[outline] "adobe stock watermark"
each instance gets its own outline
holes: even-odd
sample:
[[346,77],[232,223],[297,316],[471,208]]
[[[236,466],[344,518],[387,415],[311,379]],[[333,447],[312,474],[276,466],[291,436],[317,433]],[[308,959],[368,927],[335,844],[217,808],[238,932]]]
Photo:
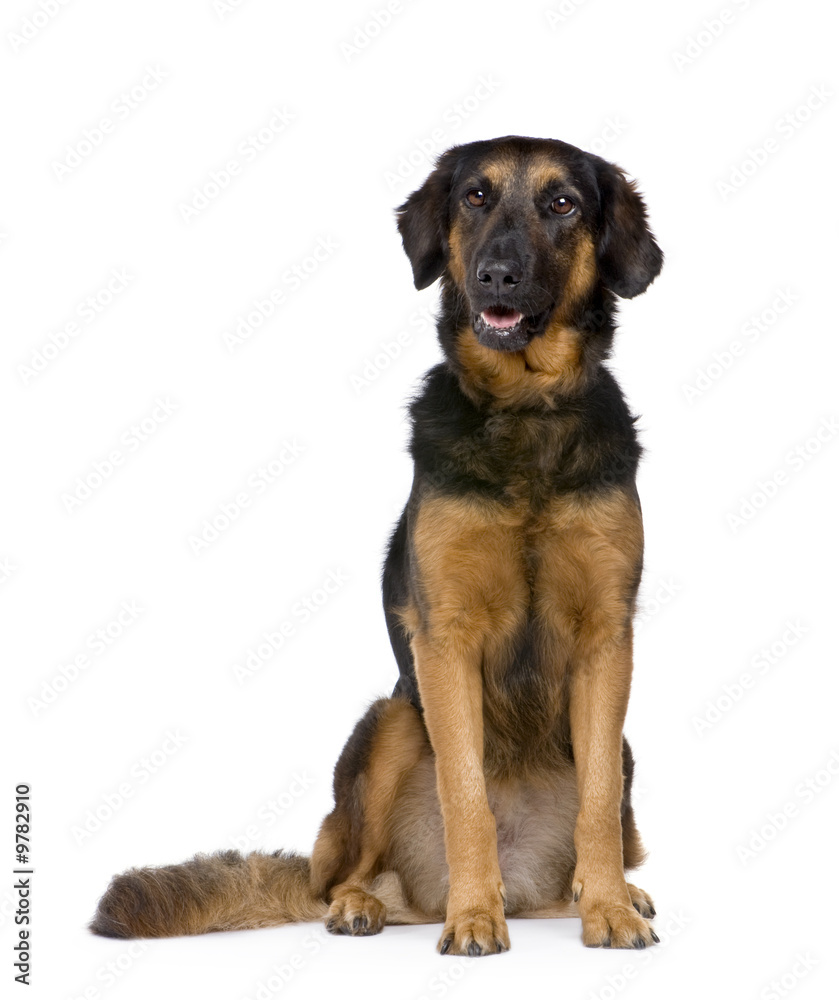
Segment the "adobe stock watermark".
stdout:
[[65,510],[69,514],[74,513],[122,468],[130,457],[135,454],[155,435],[158,430],[179,408],[179,405],[167,396],[155,398],[153,408],[119,434],[118,445],[93,462],[88,471],[77,476],[71,489],[62,493],[60,498]]
[[222,166],[210,171],[203,181],[193,187],[190,198],[179,202],[177,208],[181,218],[188,225],[211,205],[215,203],[237,178],[241,177],[245,169],[259,158],[261,154],[273,147],[275,143],[297,116],[284,106],[273,106],[270,115],[263,124],[249,134],[236,145],[235,154],[229,157]]
[[328,933],[325,928],[321,928],[306,935],[299,948],[281,961],[273,965],[241,1000],[269,1000],[283,993],[286,987],[300,975],[310,965],[313,958],[318,955],[327,939]]
[[0,927],[3,927],[8,920],[12,919],[15,915],[19,897],[7,891],[0,901]]
[[703,737],[717,726],[737,704],[741,703],[760,681],[770,673],[771,669],[783,660],[791,649],[797,645],[801,639],[809,633],[809,627],[803,624],[800,619],[786,621],[784,631],[767,646],[765,646],[752,656],[749,662],[749,668],[741,673],[738,678],[725,684],[720,694],[713,699],[706,701],[701,714],[694,714],[691,721],[698,736]]
[[146,941],[133,941],[115,957],[100,965],[92,977],[92,981],[87,986],[73,991],[71,1000],[101,1000],[104,992],[123,980],[126,975],[133,969],[137,961],[147,954],[150,946]]
[[757,313],[752,314],[741,327],[739,337],[732,339],[723,350],[714,352],[712,361],[695,371],[695,376],[692,382],[683,382],[681,388],[683,398],[691,405],[710,389],[748,353],[750,347],[759,342],[762,336],[774,327],[787,312],[801,297],[790,288],[775,288],[773,299]]
[[134,761],[129,768],[126,778],[119,782],[113,789],[106,791],[94,805],[86,811],[81,821],[71,826],[70,830],[77,847],[84,846],[133,799],[137,792],[141,789],[171,761],[189,741],[189,736],[178,730],[169,730],[160,744]]
[[655,948],[645,950],[637,959],[625,962],[618,971],[605,977],[605,984],[598,989],[589,991],[584,1000],[614,1000],[625,990],[633,985],[647,967],[656,962],[658,958],[675,939],[680,936],[691,922],[691,917],[682,910],[677,910],[656,917],[655,928],[661,943]]
[[822,109],[834,95],[826,83],[811,86],[806,96],[790,111],[775,120],[773,133],[757,145],[749,147],[743,157],[728,168],[725,178],[716,182],[716,190],[724,202],[740,190],[767,165],[770,159],[778,153],[789,140],[793,139],[805,125],[809,123],[817,112]]
[[219,19],[224,20],[228,15],[237,11],[248,1],[246,0],[213,0],[213,8]]
[[0,557],[0,587],[4,586],[18,571],[18,567],[14,565],[9,557]]
[[755,489],[747,495],[740,498],[736,511],[730,511],[726,516],[726,522],[735,534],[757,516],[794,478],[799,473],[833,441],[839,431],[839,417],[823,417],[818,427],[813,434],[786,453],[783,466],[772,473],[768,478],[759,480],[755,484]]
[[567,22],[587,0],[561,0],[561,2],[555,6],[546,10],[545,15],[550,27],[554,30],[559,26]]
[[709,18],[705,18],[697,31],[686,39],[684,47],[671,53],[676,68],[680,73],[693,64],[720,38],[737,19],[737,15],[747,10],[751,7],[754,0],[734,0],[731,5],[720,9],[717,13]]
[[16,31],[7,32],[7,39],[13,51],[17,52],[25,48],[40,35],[43,31],[72,0],[40,0],[21,21]]
[[50,366],[91,324],[95,322],[128,287],[134,280],[135,276],[124,267],[110,269],[108,280],[94,292],[83,299],[76,305],[73,319],[68,320],[61,329],[50,332],[40,346],[34,349],[28,363],[18,365],[17,372],[24,386],[28,386]]
[[259,497],[263,496],[270,486],[278,481],[290,465],[294,464],[306,450],[295,438],[291,442],[285,441],[276,454],[247,477],[245,487],[236,492],[230,499],[219,504],[215,513],[204,519],[199,527],[187,537],[187,541],[194,555],[200,555],[234,525]]
[[804,808],[819,798],[833,783],[836,776],[839,772],[839,750],[833,749],[822,767],[796,784],[792,796],[776,809],[766,813],[760,824],[750,830],[746,840],[735,848],[737,856],[743,866],[759,857],[772,842],[800,816]]
[[93,666],[96,660],[104,654],[129,631],[145,611],[134,599],[126,599],[121,602],[119,611],[101,626],[88,634],[83,641],[84,650],[78,653],[74,657],[59,665],[49,678],[41,682],[38,694],[30,696],[27,700],[27,705],[32,715],[36,718],[53,704],[76,683],[82,674]]
[[618,115],[607,117],[598,134],[591,139],[585,144],[584,148],[597,155],[602,155],[608,147],[629,129],[629,124],[623,121]]
[[287,786],[257,808],[253,823],[248,824],[240,833],[229,837],[229,841],[233,847],[242,852],[249,852],[255,849],[264,832],[288,813],[316,782],[305,772],[295,772]]
[[385,4],[370,10],[368,16],[363,22],[356,25],[349,37],[340,43],[340,50],[347,64],[368,49],[406,8],[410,4],[410,0],[388,0]]
[[791,966],[763,987],[759,995],[760,1000],[785,1000],[819,964],[820,960],[810,952],[796,952]]
[[457,102],[451,105],[443,112],[441,124],[431,130],[427,135],[416,140],[409,151],[399,156],[393,169],[385,171],[384,178],[390,192],[401,186],[415,176],[418,169],[424,172],[434,165],[437,154],[446,146],[450,144],[450,136],[455,133],[498,91],[501,85],[500,81],[490,74],[486,74],[479,77],[477,84],[472,90]]
[[350,374],[350,383],[356,395],[360,395],[368,388],[402,356],[406,350],[414,344],[416,336],[424,336],[435,331],[436,322],[433,313],[427,308],[418,308],[409,315],[406,325],[398,332],[389,338],[378,343],[376,352],[367,356],[361,364],[359,370]]
[[67,144],[61,158],[55,157],[51,163],[51,168],[56,178],[62,182],[93,155],[118,128],[134,114],[161,85],[169,76],[169,71],[156,63],[144,67],[143,75],[136,83],[122,91],[109,105],[108,114],[100,116],[95,125],[84,128],[81,134],[74,142]]
[[477,967],[476,963],[469,959],[458,958],[445,962],[445,969],[434,974],[428,981],[423,993],[416,995],[415,1000],[432,1000],[432,998],[440,998],[447,995],[452,988],[458,987],[467,976],[469,972]]
[[682,584],[671,577],[666,578],[660,578],[652,584],[643,584],[638,598],[634,623],[635,631],[642,629],[666,607],[670,604],[683,589]]
[[231,668],[239,686],[256,676],[297,633],[300,627],[307,624],[349,581],[349,577],[339,568],[329,571],[319,585],[292,605],[289,616],[263,632]]
[[282,271],[278,282],[262,294],[252,299],[248,307],[234,319],[232,328],[222,332],[222,341],[231,355],[251,339],[288,301],[291,296],[302,288],[305,284],[339,248],[337,241],[329,236],[320,236],[309,253]]

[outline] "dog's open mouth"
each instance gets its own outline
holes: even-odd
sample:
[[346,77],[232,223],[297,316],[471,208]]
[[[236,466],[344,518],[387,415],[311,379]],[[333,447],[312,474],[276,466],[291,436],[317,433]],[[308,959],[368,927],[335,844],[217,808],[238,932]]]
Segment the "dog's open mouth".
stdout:
[[497,331],[512,331],[522,321],[524,317],[522,313],[506,307],[498,306],[483,311],[480,315],[483,322]]
[[482,311],[474,320],[474,329],[479,341],[482,345],[496,350],[517,351],[527,346],[533,332],[527,318],[521,312],[505,306],[493,306]]

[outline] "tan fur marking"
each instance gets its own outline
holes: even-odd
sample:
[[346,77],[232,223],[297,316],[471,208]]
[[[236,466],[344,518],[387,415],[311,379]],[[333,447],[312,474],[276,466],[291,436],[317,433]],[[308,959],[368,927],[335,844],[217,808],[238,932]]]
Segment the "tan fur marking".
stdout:
[[405,777],[427,751],[428,743],[418,712],[411,704],[393,698],[388,704],[385,716],[379,722],[370,757],[364,807],[364,845],[362,853],[362,865],[366,854],[373,864],[374,856],[378,858],[386,850],[393,806],[401,784]]
[[479,343],[470,325],[464,328],[457,338],[457,354],[462,373],[461,386],[472,399],[488,394],[492,397],[492,405],[498,408],[540,406],[555,407],[557,393],[563,390],[570,393],[583,388],[585,376],[580,360],[580,339],[577,331],[559,324],[551,323],[543,338],[534,339],[523,352],[502,352],[485,347]]
[[461,229],[461,217],[456,217],[450,229],[448,240],[449,245],[448,270],[454,280],[461,290],[465,290],[465,279],[464,254]]
[[567,174],[556,162],[548,158],[538,158],[530,164],[527,172],[528,182],[532,191],[537,192],[555,184],[562,185],[567,182]]
[[418,630],[420,622],[419,613],[418,609],[412,604],[408,604],[401,607],[392,609],[398,619],[403,629],[408,636],[412,635]]
[[580,235],[574,253],[574,259],[566,287],[564,291],[560,308],[561,312],[567,314],[590,294],[597,279],[596,250],[592,237],[589,233],[585,232]]
[[528,595],[522,583],[523,551],[519,531],[522,515],[520,510],[489,501],[459,497],[434,497],[424,501],[418,515],[413,538],[422,587],[428,607],[421,625],[429,641],[444,648],[453,644],[464,649],[480,649],[485,641],[508,637],[524,617]]
[[539,406],[555,407],[557,393],[573,394],[585,388],[587,374],[582,362],[580,333],[555,316],[550,322],[544,334],[532,340],[522,352],[503,352],[482,346],[469,325],[458,334],[457,353],[462,370],[461,385],[473,399],[478,394],[489,394],[496,408]]
[[[553,500],[542,519],[539,544],[543,554],[535,587],[537,612],[560,635],[572,639],[576,660],[583,663],[603,647],[615,642],[622,643],[629,618],[629,607],[643,550],[643,532],[640,511],[633,497],[615,489],[608,496],[589,499],[578,494]],[[622,678],[615,678],[615,684],[623,684]]]
[[311,872],[313,888],[319,897],[324,897],[329,886],[346,864],[345,858],[351,830],[346,815],[334,809],[323,821],[314,844],[311,860]]
[[[609,938],[613,946],[628,947],[638,938],[652,944],[650,929],[633,906],[625,881],[620,807],[623,790],[622,759],[622,734],[632,672],[632,639],[630,603],[642,552],[641,516],[634,498],[616,489],[606,500],[587,501],[578,497],[553,501],[547,536],[556,558],[544,561],[539,610],[560,634],[573,634],[575,648],[570,690],[570,718],[580,802],[575,835],[577,858],[574,883],[584,927],[584,942],[596,945]],[[561,600],[550,601],[552,592],[563,595]]]
[[525,376],[540,379],[545,391],[571,393],[579,390],[583,387],[585,375],[581,362],[582,358],[581,338],[578,331],[563,324],[558,318],[554,318],[549,323],[544,335],[531,341],[523,352],[525,361]]
[[508,153],[498,155],[491,160],[482,164],[481,169],[492,187],[497,190],[503,187],[516,172],[517,168],[517,161],[514,155]]
[[394,698],[388,702],[383,716],[378,723],[367,767],[363,798],[363,819],[361,851],[357,865],[347,878],[331,892],[332,905],[329,914],[329,920],[350,924],[358,917],[365,922],[362,933],[374,933],[384,925],[386,914],[384,906],[367,892],[373,881],[382,870],[382,862],[389,846],[394,806],[401,784],[429,748],[418,712],[409,703]]
[[496,939],[505,947],[510,947],[504,916],[504,891],[497,854],[495,823],[488,806],[483,768],[483,729],[480,649],[462,634],[450,634],[450,642],[429,642],[422,635],[415,636],[412,644],[425,717],[436,759],[437,788],[444,822],[446,855],[449,871],[449,892],[445,926],[441,942],[449,935],[455,940],[455,951],[461,954],[473,939],[489,952],[497,950]]
[[438,497],[422,503],[413,537],[425,605],[421,627],[411,643],[426,723],[436,756],[437,786],[443,816],[450,885],[446,924],[441,941],[451,936],[456,953],[463,953],[471,940],[488,950],[502,950],[510,945],[503,913],[503,888],[498,861],[494,819],[488,807],[483,762],[482,658],[487,647],[507,641],[524,618],[527,596],[522,569],[522,554],[517,515],[497,504]]

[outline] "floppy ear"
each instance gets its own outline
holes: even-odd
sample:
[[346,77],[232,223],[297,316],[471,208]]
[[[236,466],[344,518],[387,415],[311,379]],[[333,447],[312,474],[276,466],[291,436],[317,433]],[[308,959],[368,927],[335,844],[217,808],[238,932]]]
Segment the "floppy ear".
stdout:
[[597,157],[595,161],[601,199],[601,229],[598,244],[598,258],[601,277],[605,286],[622,298],[632,298],[642,293],[660,272],[663,256],[648,225],[646,207],[633,182],[628,181],[622,169]]
[[449,195],[460,150],[456,147],[447,151],[438,158],[435,169],[420,188],[412,194],[397,210],[397,228],[402,238],[403,246],[412,266],[415,288],[425,289],[443,274],[448,259]]

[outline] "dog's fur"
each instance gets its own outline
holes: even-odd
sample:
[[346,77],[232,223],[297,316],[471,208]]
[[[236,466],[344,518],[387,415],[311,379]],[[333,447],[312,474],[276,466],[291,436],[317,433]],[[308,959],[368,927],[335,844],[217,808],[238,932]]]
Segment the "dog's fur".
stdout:
[[378,933],[386,923],[444,922],[439,952],[480,956],[509,948],[506,916],[581,916],[584,944],[641,948],[656,941],[650,897],[624,880],[644,858],[630,800],[633,760],[622,732],[632,671],[632,618],[642,562],[642,522],[634,481],[640,450],[627,404],[604,362],[613,337],[615,298],[640,294],[658,274],[663,257],[648,228],[643,200],[617,167],[559,141],[510,137],[455,147],[442,155],[428,180],[398,209],[398,227],[419,289],[442,277],[442,306],[437,332],[446,359],[430,371],[412,405],[415,484],[392,538],[383,573],[384,612],[400,674],[392,697],[376,701],[357,725],[334,770],[335,809],[324,820],[311,857],[226,852],[170,867],[133,870],[115,878],[99,904],[92,930],[115,937],[179,935],[324,918],[330,931],[355,935]]

